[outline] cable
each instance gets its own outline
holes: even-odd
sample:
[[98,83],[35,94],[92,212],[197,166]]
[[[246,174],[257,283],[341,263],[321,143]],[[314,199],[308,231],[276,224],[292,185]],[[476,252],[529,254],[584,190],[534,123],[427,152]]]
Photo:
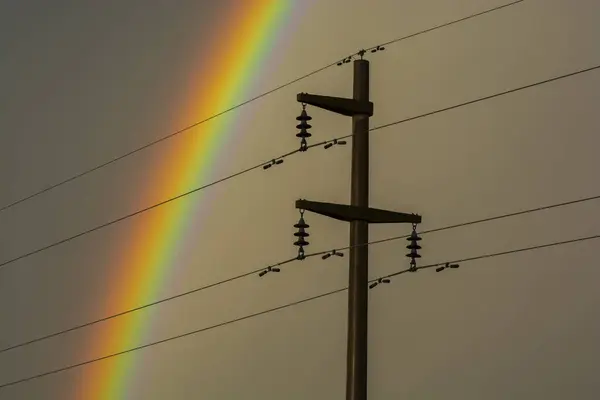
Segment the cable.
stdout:
[[[50,334],[15,345],[1,349],[0,353],[2,353],[19,348],[23,347],[81,329],[103,322],[122,316],[167,302],[193,294],[205,290],[238,280],[260,272],[266,268],[263,267],[258,269],[251,271],[229,278],[168,297],[139,306],[98,319]],[[271,265],[272,267],[281,266],[297,260],[297,258],[293,258]]]
[[[551,78],[497,93],[454,105],[415,116],[392,122],[377,126],[368,130],[371,132],[387,128],[404,123],[420,119],[448,111],[456,109],[484,101],[510,94],[534,87],[571,77],[596,70],[600,69],[600,64],[595,66]],[[351,138],[354,135],[350,134],[348,135],[338,137],[327,142],[332,142],[336,140]],[[308,146],[311,147],[318,146],[326,142]]]
[[[484,259],[519,253],[564,245],[577,243],[596,239],[600,239],[600,234],[555,242],[538,245],[494,253],[490,253],[482,255],[459,259],[448,262],[444,262],[417,267],[417,270],[434,268],[449,263],[461,263]],[[374,279],[368,282],[373,282],[379,279],[386,278],[391,278],[410,271],[409,268],[401,271],[397,272]]]
[[[338,60],[292,80],[218,113],[180,129],[165,136],[107,161],[89,169],[76,174],[64,180],[51,185],[43,189],[14,201],[0,208],[0,212],[4,211],[41,195],[85,176],[153,146],[167,140],[218,117],[230,112],[269,95],[319,73],[329,68],[338,64]],[[432,27],[428,29],[402,37],[386,42],[382,45],[390,45],[436,30],[483,15],[507,7],[523,2],[525,0],[519,0],[456,20]],[[356,56],[361,52],[357,52],[349,57],[343,59],[351,58]],[[377,49],[379,46],[368,48],[369,51]]]
[[[428,33],[435,30],[446,27],[471,19],[505,8],[518,4],[523,2],[525,0],[518,0],[483,11],[475,14],[472,14],[466,17],[446,23],[438,25],[434,27],[424,30],[418,32],[407,36],[402,37],[383,43],[378,46],[373,46],[365,50],[369,51],[375,50],[381,46],[388,46],[407,39],[423,34]],[[358,56],[358,53],[354,54]]]
[[[310,297],[258,312],[192,331],[128,349],[118,352],[71,365],[0,385],[0,389],[16,385],[83,366],[158,345],[211,330],[245,320],[302,304],[315,300],[324,298],[347,290],[349,288],[345,287]],[[544,248],[553,247],[600,238],[600,234],[568,240],[561,241],[496,253],[491,253],[462,259],[453,261],[462,263],[485,258],[499,257],[504,255],[536,250]],[[369,281],[371,282],[400,275],[410,271],[407,269]],[[436,267],[446,263],[444,262],[418,267],[418,269],[426,269]]]
[[[175,295],[108,316],[34,339],[8,347],[0,349],[1,353],[23,347],[84,328],[147,308],[151,307],[193,294],[201,291],[237,280],[264,271],[265,267],[210,284]],[[420,232],[420,234],[424,234],[438,232],[512,217],[577,204],[600,199],[600,195],[596,195],[534,208],[466,222]],[[403,235],[369,242],[368,245],[373,245],[406,238],[410,235]],[[279,267],[297,260],[297,258],[291,258],[284,261],[268,266],[271,267]],[[332,251],[320,251],[306,255],[305,258],[319,256],[328,253]],[[340,251],[352,248],[352,246],[348,246],[343,248],[339,248],[333,251]]]
[[[439,232],[468,226],[512,217],[561,207],[600,199],[600,195],[592,196],[550,205],[538,207],[520,211],[471,221],[428,230],[420,231],[419,234],[425,234]],[[397,236],[369,242],[365,245],[373,245],[407,238],[411,235],[400,235],[402,236]],[[351,248],[363,246],[364,244],[356,246],[348,246],[335,249],[339,251],[351,249]],[[321,255],[329,252],[321,252],[308,255],[311,256]]]
[[[217,180],[202,186],[193,189],[186,192],[134,212],[112,220],[103,224],[94,227],[74,235],[29,252],[4,262],[0,263],[0,268],[4,267],[15,262],[58,246],[110,226],[131,218],[138,215],[159,207],[194,193],[234,178],[259,168],[267,163],[261,163]],[[295,150],[278,157],[278,159],[283,159],[298,152],[300,150]]]
[[[45,246],[0,263],[0,269],[15,262],[71,241],[78,238],[115,224],[151,210],[199,191],[239,176],[268,164],[267,162],[259,164],[189,191],[129,214],[87,230],[80,233]],[[436,110],[408,118],[378,126],[370,129],[370,131],[375,131],[440,113],[516,92],[537,86],[600,69],[600,64],[592,67],[562,75],[527,85],[472,100],[448,107]],[[308,146],[310,148],[337,141],[338,140],[352,137],[352,134],[325,141]],[[282,159],[288,157],[299,152],[299,150],[294,150],[279,157],[273,160]]]
[[[0,208],[0,212],[4,211],[17,205],[71,182],[110,165],[134,154],[160,143],[200,125],[250,103],[284,88],[324,70],[337,64],[335,62],[324,67],[320,68],[259,95],[239,104],[209,117],[205,119],[192,124],[161,138],[126,153],[94,167],[84,171],[64,180],[49,186],[32,194],[22,198]],[[250,169],[243,172],[248,172]]]
[[414,117],[382,125],[371,129],[371,131],[374,131],[425,117],[462,107],[494,98],[513,93],[534,87],[571,77],[596,70],[600,68],[600,64],[595,66],[558,76],[541,81],[535,83],[501,92],[491,95],[483,97],[463,103],[434,111]]

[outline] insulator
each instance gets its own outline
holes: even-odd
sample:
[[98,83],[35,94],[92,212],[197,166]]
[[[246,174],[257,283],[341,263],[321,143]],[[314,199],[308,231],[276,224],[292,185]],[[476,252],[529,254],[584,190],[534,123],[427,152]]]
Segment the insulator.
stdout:
[[324,260],[325,260],[331,257],[332,254],[330,253],[328,253],[322,256],[323,261]]
[[347,143],[346,141],[340,140],[335,142],[337,143],[335,144],[342,145],[346,145]]
[[406,257],[414,259],[417,258],[421,258],[421,255],[415,252],[417,251],[414,250],[412,251],[411,252],[411,253],[406,254]]
[[297,129],[301,129],[305,130],[313,128],[311,127],[313,126],[309,124],[305,121],[301,121],[296,127]]
[[417,231],[413,231],[410,236],[405,240],[410,241],[420,241],[422,240],[421,236],[420,238],[416,232]]
[[281,270],[281,269],[276,267],[272,267],[270,270],[273,272],[280,272]]
[[305,221],[303,217],[301,217],[298,223],[294,225],[295,228],[302,229],[306,229],[310,227]]
[[390,279],[381,279],[381,282],[384,283],[389,283],[391,282]]
[[378,285],[378,282],[373,282],[370,286],[369,284],[369,288],[372,289]]
[[410,235],[406,240],[411,242],[405,247],[410,250],[410,253],[406,254],[406,257],[411,258],[410,266],[409,270],[412,272],[416,272],[416,266],[415,259],[422,257],[417,251],[423,248],[417,243],[423,239],[417,235],[416,229],[416,224],[413,224],[413,229]]
[[303,109],[300,115],[301,116],[296,117],[296,120],[301,121],[308,121],[312,120],[312,117],[308,115],[305,109]]
[[332,147],[333,145],[333,143],[328,143],[323,147],[326,149],[328,149]]
[[271,163],[265,165],[264,164],[263,169],[266,170],[272,167],[273,164],[269,164]]
[[301,138],[308,138],[312,136],[312,134],[311,133],[306,131],[306,129],[301,129],[301,131],[296,134],[296,137]]
[[304,238],[300,238],[293,244],[296,246],[302,247],[307,246],[309,245],[309,241],[308,243]]
[[285,161],[282,159],[278,159],[280,160],[276,160],[275,159],[274,164],[279,165],[283,163]]
[[259,273],[259,277],[263,277],[265,275],[269,272],[268,270],[264,270]]
[[460,267],[460,265],[458,264],[451,264],[449,265],[447,264],[446,263],[447,267],[455,269]]
[[444,270],[446,268],[444,266],[436,268],[436,272],[440,272]]
[[335,252],[333,254],[339,257],[344,257],[344,253],[337,252],[333,251]]
[[313,127],[307,122],[313,119],[307,113],[304,104],[303,109],[300,115],[295,119],[301,122],[295,127],[301,131],[296,134],[296,137],[301,138],[300,148],[299,151],[303,152],[308,149],[308,142],[305,140],[313,135],[306,130]]
[[295,231],[294,236],[299,237],[303,237],[305,238],[310,236],[310,234],[306,232],[304,228],[299,228],[298,232],[296,232]]
[[418,250],[423,248],[415,242],[413,242],[406,246],[407,249],[412,250]]

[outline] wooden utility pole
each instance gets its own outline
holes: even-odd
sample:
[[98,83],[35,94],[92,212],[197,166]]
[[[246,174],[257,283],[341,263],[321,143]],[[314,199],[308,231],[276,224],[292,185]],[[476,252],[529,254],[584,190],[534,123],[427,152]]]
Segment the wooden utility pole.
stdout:
[[369,61],[363,59],[365,52],[361,50],[359,59],[354,61],[353,99],[299,93],[296,101],[343,115],[352,117],[352,132],[351,205],[343,205],[302,200],[296,201],[296,208],[313,212],[350,223],[349,276],[348,305],[347,357],[346,400],[367,400],[368,298],[368,259],[369,223],[407,223],[416,224],[421,222],[421,216],[369,208],[369,119],[373,114],[373,103],[369,101]]

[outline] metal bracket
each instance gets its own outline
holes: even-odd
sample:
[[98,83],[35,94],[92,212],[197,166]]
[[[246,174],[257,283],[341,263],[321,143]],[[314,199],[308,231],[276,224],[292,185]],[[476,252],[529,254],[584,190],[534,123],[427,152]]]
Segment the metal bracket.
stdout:
[[321,202],[310,201],[301,199],[296,201],[296,208],[306,210],[332,218],[346,222],[357,221],[364,221],[370,223],[421,223],[422,217],[416,214],[410,214],[384,210],[372,208]]
[[365,102],[352,99],[328,96],[317,95],[305,93],[299,93],[297,96],[297,102],[308,104],[323,109],[346,116],[363,115],[373,116],[373,112],[374,108],[373,103],[369,101]]

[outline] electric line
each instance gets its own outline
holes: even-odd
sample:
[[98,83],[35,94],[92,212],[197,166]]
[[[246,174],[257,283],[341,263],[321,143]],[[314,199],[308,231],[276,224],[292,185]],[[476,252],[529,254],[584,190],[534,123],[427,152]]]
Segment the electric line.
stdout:
[[[20,384],[47,376],[63,372],[108,359],[176,340],[194,335],[238,322],[250,319],[284,309],[289,308],[315,300],[324,298],[347,290],[347,286],[317,295],[258,312],[250,314],[213,325],[167,338],[142,345],[107,355],[35,375],[25,378],[6,383],[0,385],[0,389]],[[533,246],[495,253],[490,253],[451,261],[457,263],[462,263],[487,258],[492,258],[506,255],[519,253],[587,241],[600,238],[600,234],[579,238]],[[368,281],[372,282],[382,279],[394,277],[410,271],[409,268]],[[417,267],[417,269],[427,269],[437,267],[448,262],[443,262]]]
[[375,127],[370,131],[374,131],[403,123],[429,116],[451,110],[498,97],[542,85],[560,80],[578,75],[600,69],[600,65],[596,65],[588,68],[565,74],[527,85],[497,93],[492,95],[486,96],[457,105],[441,109],[415,117],[409,118]]
[[[103,322],[141,310],[148,308],[180,298],[205,290],[235,281],[261,272],[266,267],[261,267],[261,268],[251,271],[229,278],[210,284],[206,285],[190,290],[171,296],[136,307],[101,318],[50,334],[43,336],[15,345],[1,349],[0,353],[2,353],[19,348],[23,347],[52,338],[60,336],[78,330]],[[273,267],[281,266],[297,260],[296,257],[271,265]]]
[[[440,266],[451,263],[461,263],[484,259],[493,258],[513,254],[553,247],[564,245],[577,243],[591,240],[600,239],[600,234],[588,236],[578,238],[554,242],[538,245],[504,251],[503,252],[491,253],[459,259],[448,262],[443,262],[417,267],[417,270],[434,268]],[[408,268],[388,275],[385,275],[379,278],[391,278],[410,271]],[[376,281],[378,279],[374,279],[369,281],[372,282]]]
[[[468,101],[415,116],[373,127],[369,131],[371,132],[391,127],[400,124],[420,119],[444,112],[453,110],[484,101],[521,91],[527,89],[542,85],[560,80],[578,75],[600,69],[600,64],[591,67],[576,71],[526,85],[500,92]],[[339,140],[353,137],[352,134],[339,137],[332,140]],[[308,147],[320,146],[323,143],[319,143]]]
[[[66,238],[0,263],[0,269],[10,264],[66,243],[78,238],[115,224],[187,196],[199,191],[239,176],[272,163],[271,161],[259,164],[181,194],[126,215]],[[461,103],[397,121],[378,126],[370,129],[370,131],[375,131],[441,113],[505,95],[513,93],[530,88],[553,82],[570,77],[600,69],[600,65],[591,67],[533,83]],[[338,141],[338,140],[352,137],[352,134],[324,141],[308,146],[310,148]],[[301,151],[299,150],[294,150],[272,160],[274,161],[283,159]]]
[[[122,316],[193,294],[208,289],[238,280],[261,272],[270,267],[279,267],[298,260],[296,256],[287,260],[251,271],[207,285],[158,300],[92,321],[59,331],[8,347],[0,349],[1,353],[23,347],[81,329]],[[596,200],[600,200],[600,195],[596,195],[528,209],[470,221],[438,228],[422,231],[419,234],[424,234],[444,231],[468,226],[532,213]],[[398,240],[409,237],[411,235],[402,235],[369,242],[368,245],[373,245]],[[324,251],[312,253],[305,256],[305,258],[309,258],[337,252],[349,249],[352,246],[348,246],[330,251]]]
[[[96,166],[76,174],[68,178],[46,187],[45,188],[0,207],[0,212],[4,211],[69,183],[115,163],[119,161],[167,140],[196,127],[267,96],[328,69],[338,64],[339,60],[305,74],[249,99],[213,115],[182,128],[169,134],[100,164]],[[499,6],[455,20],[442,24],[405,36],[386,42],[381,45],[366,49],[371,52],[383,45],[387,46],[433,31],[490,13],[522,2],[526,0],[520,0]],[[341,60],[349,59],[358,55],[361,52],[357,52]]]
[[[438,25],[431,28],[420,31],[410,35],[401,37],[384,43],[382,43],[378,46],[374,46],[365,50],[371,51],[376,49],[381,46],[388,46],[395,43],[430,32],[436,30],[456,24],[471,19],[505,8],[515,5],[524,1],[524,0],[513,1],[513,2],[504,4],[490,9],[470,15],[466,17],[449,22]],[[355,55],[359,55],[356,52]]]
[[[425,234],[439,232],[482,223],[489,222],[532,213],[561,207],[600,199],[600,195],[595,196],[592,196],[569,201],[533,208],[511,213],[504,214],[452,225],[449,225],[441,228],[437,228],[421,231],[418,234]],[[402,235],[368,242],[369,245],[378,244],[407,238],[411,235]],[[335,250],[340,251],[349,249],[353,246],[346,246]],[[310,256],[321,255],[328,252],[312,253]]]

